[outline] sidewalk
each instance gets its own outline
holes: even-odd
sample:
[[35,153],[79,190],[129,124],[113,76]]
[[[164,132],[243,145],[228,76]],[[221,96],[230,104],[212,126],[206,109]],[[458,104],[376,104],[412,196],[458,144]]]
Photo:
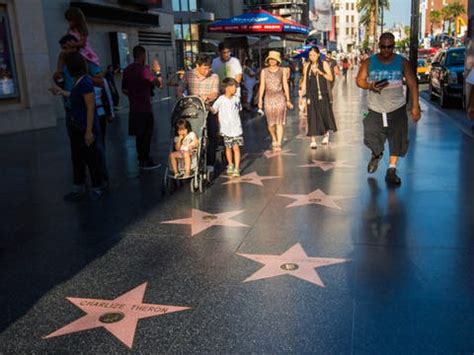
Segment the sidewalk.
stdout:
[[[69,189],[70,173],[67,141],[63,128],[0,137],[2,167],[0,208],[2,213],[0,275],[3,285],[0,301],[5,310],[0,322],[0,352],[11,353],[81,353],[160,353],[316,353],[320,354],[453,353],[473,353],[474,301],[473,251],[474,207],[471,201],[474,191],[473,140],[437,110],[423,100],[424,115],[418,126],[410,125],[410,152],[400,165],[401,187],[395,190],[386,188],[383,178],[387,167],[387,156],[373,177],[366,174],[369,151],[362,145],[362,117],[366,109],[364,96],[351,81],[338,83],[335,111],[339,129],[330,146],[311,151],[295,111],[289,117],[283,155],[263,154],[269,145],[263,119],[253,119],[245,126],[246,154],[241,181],[220,177],[202,194],[191,194],[187,185],[169,197],[161,194],[161,170],[139,175],[135,158],[134,141],[126,137],[127,124],[125,111],[110,130],[107,147],[112,189],[103,199],[75,204],[64,203],[61,196]],[[170,121],[159,120],[154,146],[166,147]],[[169,107],[165,104],[157,108],[157,117]],[[73,324],[83,316],[85,321],[80,329]],[[156,155],[165,159],[164,147]]]

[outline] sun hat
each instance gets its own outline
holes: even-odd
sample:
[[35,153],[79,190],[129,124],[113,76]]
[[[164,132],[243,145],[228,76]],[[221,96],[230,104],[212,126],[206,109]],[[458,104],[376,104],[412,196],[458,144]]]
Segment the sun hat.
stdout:
[[281,59],[281,55],[280,52],[276,51],[269,51],[267,58],[265,60],[265,64],[268,64],[268,61],[271,59],[273,59],[276,60],[280,65],[282,61]]

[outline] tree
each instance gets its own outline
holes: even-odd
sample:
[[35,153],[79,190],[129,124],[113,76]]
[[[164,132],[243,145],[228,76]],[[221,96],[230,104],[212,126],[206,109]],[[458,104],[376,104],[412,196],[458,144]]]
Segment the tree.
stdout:
[[[457,1],[456,1],[446,6],[449,8],[450,20],[450,27],[449,27],[451,30],[451,22],[455,24],[458,17],[467,12],[464,6]],[[450,34],[454,36],[455,29],[453,29]]]
[[357,5],[357,9],[361,14],[360,23],[366,27],[365,41],[368,41],[371,35],[373,39],[372,47],[374,48],[377,40],[376,38],[377,34],[377,25],[381,23],[381,7],[387,10],[391,9],[390,8],[390,0],[360,0]]
[[441,12],[436,10],[432,10],[429,14],[430,27],[430,31],[432,38],[434,35],[434,27],[439,27],[442,21],[442,14]]

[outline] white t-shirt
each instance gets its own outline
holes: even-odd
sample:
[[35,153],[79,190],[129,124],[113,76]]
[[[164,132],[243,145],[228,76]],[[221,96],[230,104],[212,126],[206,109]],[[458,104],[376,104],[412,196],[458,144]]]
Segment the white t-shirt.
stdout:
[[[223,62],[220,57],[216,57],[212,63],[212,68],[213,72],[219,76],[220,84],[226,78],[231,78],[235,79],[237,75],[242,74],[243,72],[242,67],[239,60],[235,57],[231,57],[227,62]],[[240,88],[238,85],[237,89],[236,96],[241,97],[241,92]]]
[[[190,147],[197,137],[195,133],[191,131],[191,132],[186,135],[181,144],[180,151],[189,151],[190,149]],[[176,144],[179,140],[179,137],[175,137],[174,141]]]
[[242,74],[242,67],[239,60],[235,57],[231,57],[227,62],[223,62],[219,56],[213,60],[212,65],[212,71],[218,75],[221,83],[225,78],[235,78],[237,75]]
[[221,95],[214,103],[212,107],[212,111],[218,113],[220,128],[220,133],[225,136],[230,137],[237,137],[243,134],[239,111],[241,111],[241,107],[240,98],[234,95],[233,97],[229,99],[225,95]]

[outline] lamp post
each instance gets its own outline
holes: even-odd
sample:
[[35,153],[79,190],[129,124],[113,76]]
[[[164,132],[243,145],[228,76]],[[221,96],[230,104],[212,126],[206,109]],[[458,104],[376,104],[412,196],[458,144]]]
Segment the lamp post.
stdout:
[[410,44],[409,57],[411,66],[415,74],[417,69],[418,51],[418,44],[419,22],[420,0],[412,0],[411,13],[411,23],[410,40]]

